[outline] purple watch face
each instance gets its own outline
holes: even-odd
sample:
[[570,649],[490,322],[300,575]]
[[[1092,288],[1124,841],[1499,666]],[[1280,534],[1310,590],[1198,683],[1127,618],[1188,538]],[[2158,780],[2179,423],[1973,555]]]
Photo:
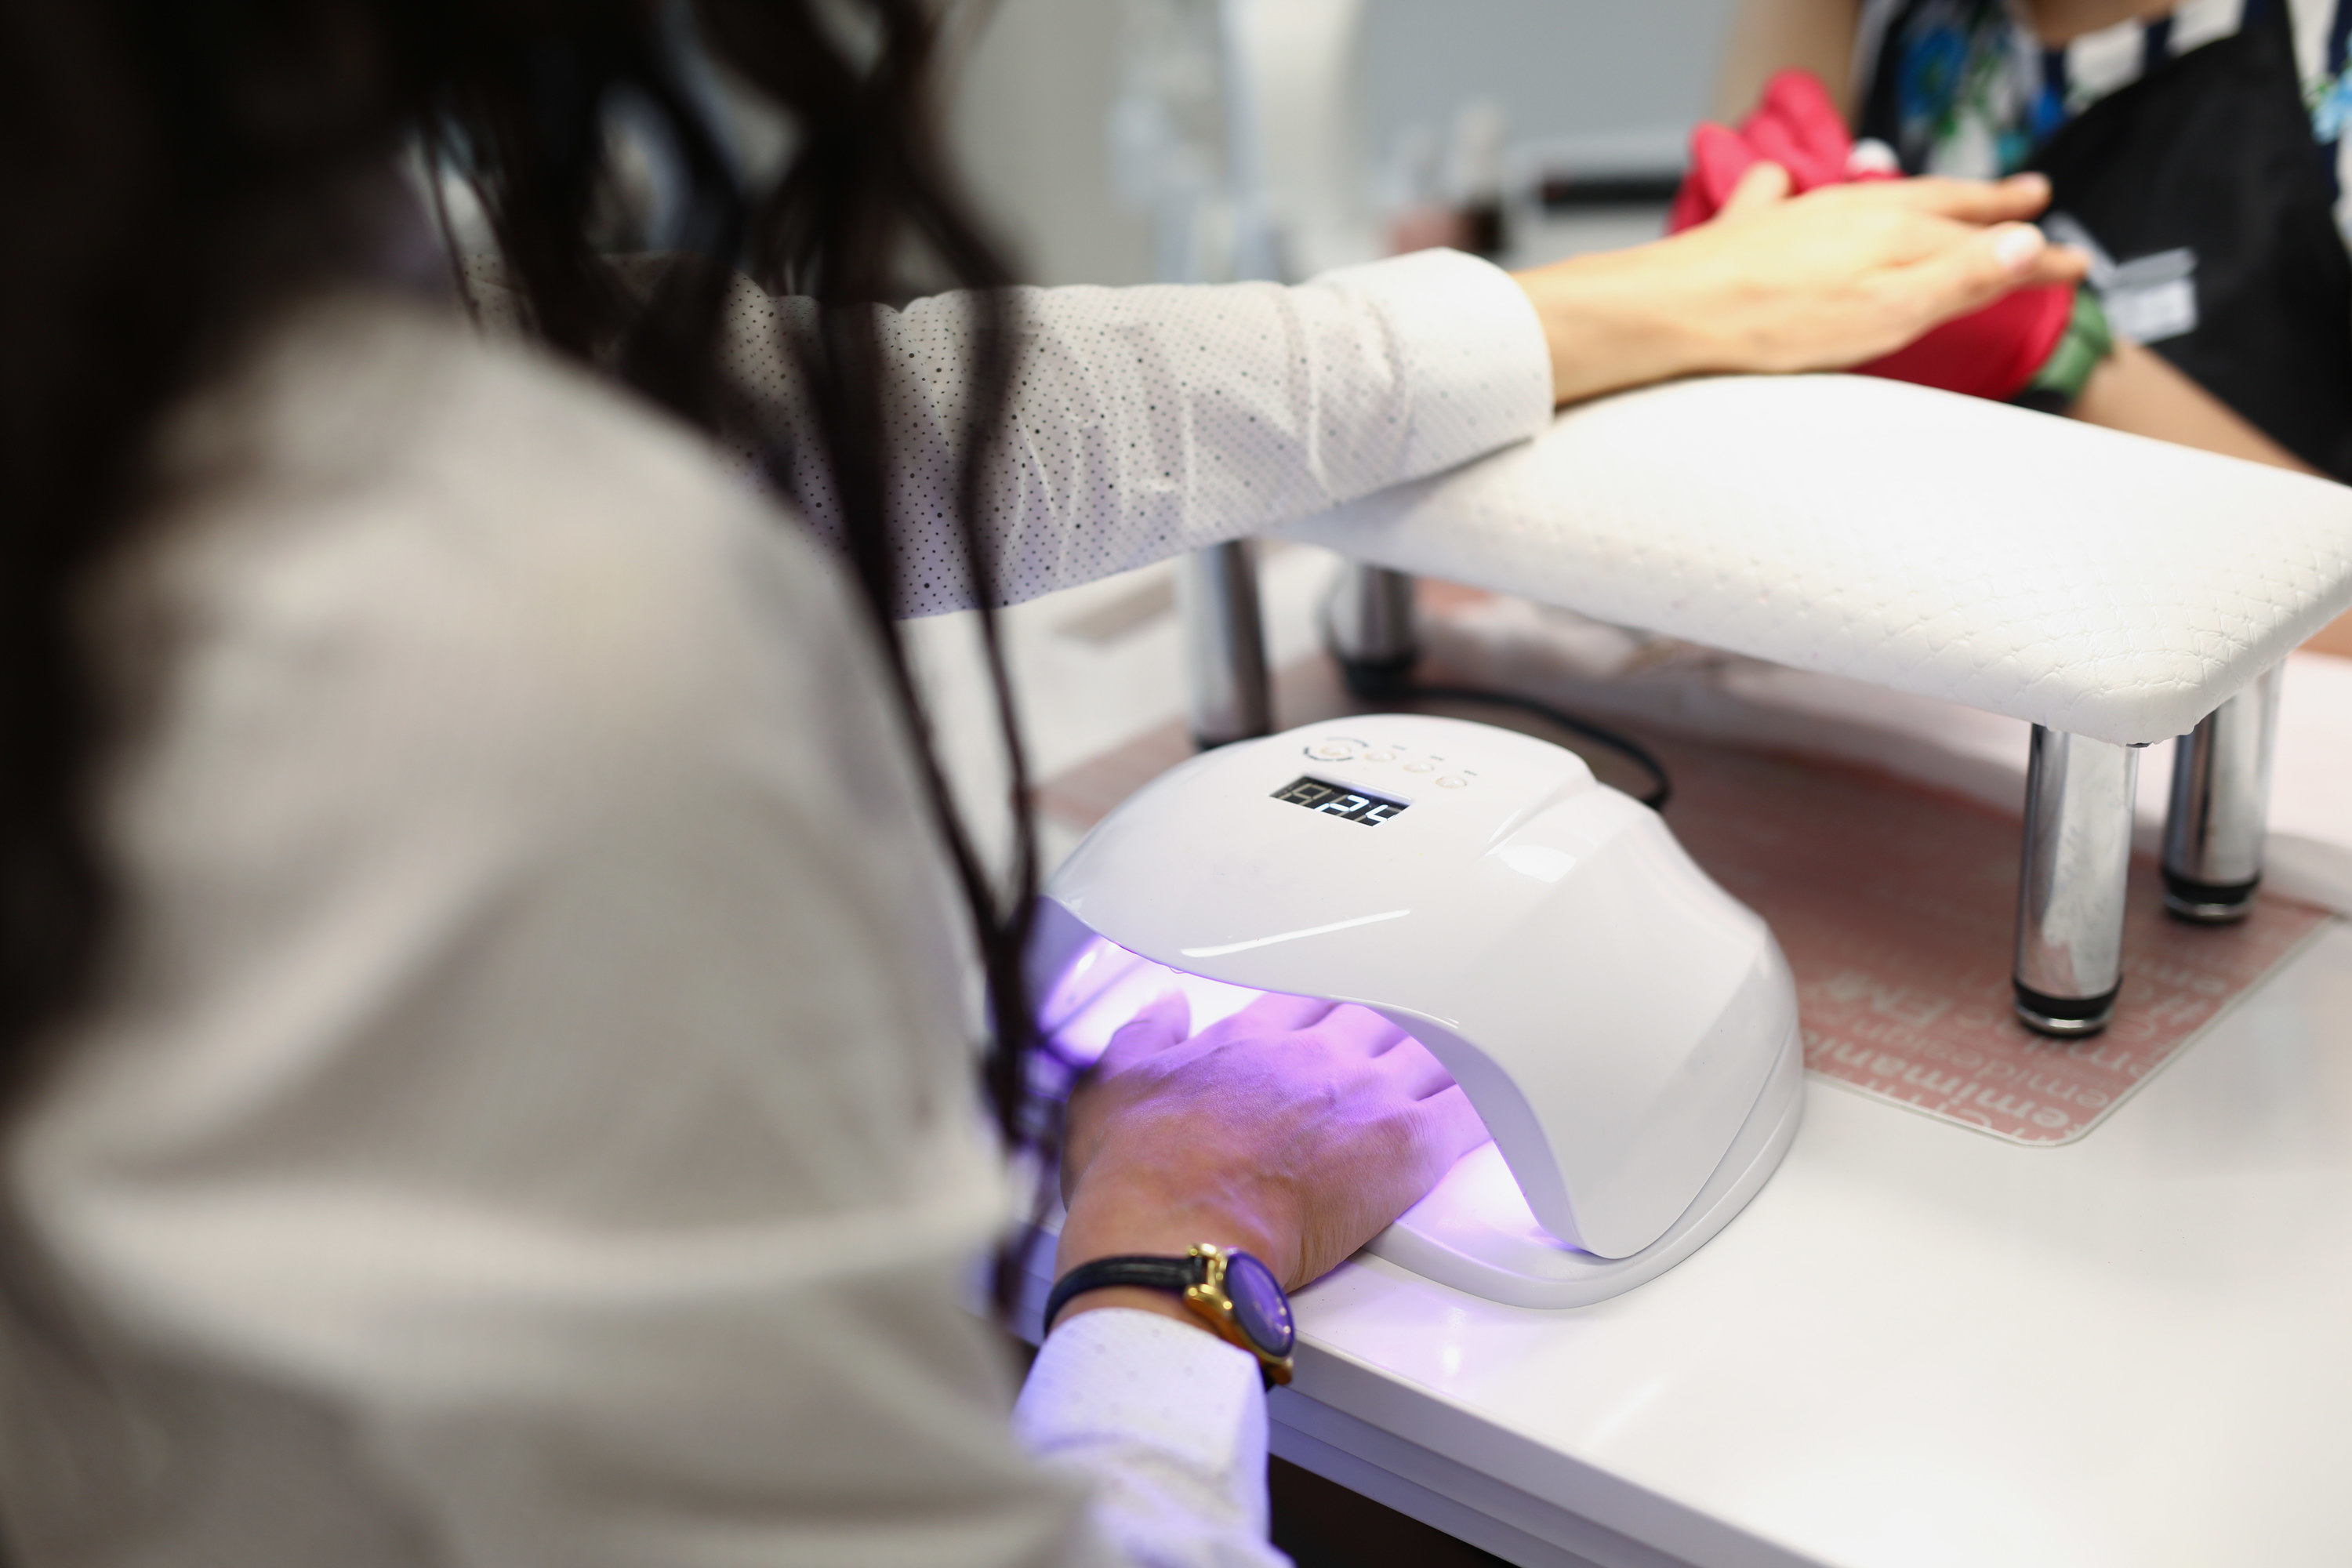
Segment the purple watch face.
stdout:
[[1276,1357],[1291,1354],[1296,1338],[1288,1299],[1269,1269],[1263,1263],[1244,1252],[1229,1255],[1223,1279],[1224,1290],[1233,1303],[1234,1321],[1258,1349]]

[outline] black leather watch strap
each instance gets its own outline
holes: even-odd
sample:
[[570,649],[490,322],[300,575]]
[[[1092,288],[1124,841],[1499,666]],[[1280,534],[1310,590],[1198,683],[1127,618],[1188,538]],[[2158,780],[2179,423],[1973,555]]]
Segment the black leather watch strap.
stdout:
[[1202,1282],[1206,1276],[1202,1258],[1129,1255],[1097,1258],[1073,1268],[1057,1282],[1048,1300],[1043,1320],[1043,1330],[1049,1331],[1064,1307],[1076,1296],[1097,1289],[1119,1287],[1133,1287],[1158,1290],[1181,1296],[1189,1287]]

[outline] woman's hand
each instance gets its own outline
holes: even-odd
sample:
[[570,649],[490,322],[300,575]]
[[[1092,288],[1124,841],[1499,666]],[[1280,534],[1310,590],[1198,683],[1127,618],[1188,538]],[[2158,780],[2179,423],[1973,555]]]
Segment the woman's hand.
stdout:
[[1778,373],[1843,368],[1889,353],[1952,317],[1978,309],[2018,287],[2080,280],[2089,263],[2080,252],[2047,244],[2028,219],[2048,204],[2048,183],[2036,174],[1988,183],[1927,178],[1836,185],[1790,198],[1785,170],[1766,163],[1751,170],[1715,220],[1651,245],[1578,258],[1517,275],[1544,322],[1559,403],[1686,374],[1717,372]]
[[[1055,1274],[1097,1257],[1129,1253],[1178,1256],[1199,1241],[1236,1247],[1256,1256],[1290,1289],[1307,1283],[1344,1259],[1422,1195],[1487,1132],[1462,1091],[1426,1049],[1378,1015],[1359,1007],[1270,995],[1193,1037],[1184,997],[1171,992],[1122,1027],[1071,1099],[1062,1174],[1066,1208]],[[1185,1315],[1180,1303],[1155,1291],[1093,1291],[1068,1310],[1118,1304]]]

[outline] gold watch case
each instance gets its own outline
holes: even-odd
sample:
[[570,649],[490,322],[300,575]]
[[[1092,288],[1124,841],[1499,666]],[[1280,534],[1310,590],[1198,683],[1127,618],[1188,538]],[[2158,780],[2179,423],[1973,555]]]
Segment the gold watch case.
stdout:
[[1254,1342],[1237,1321],[1235,1307],[1225,1287],[1228,1251],[1213,1243],[1199,1243],[1188,1248],[1188,1256],[1205,1263],[1202,1281],[1186,1288],[1181,1298],[1185,1305],[1220,1337],[1255,1355],[1271,1384],[1287,1384],[1291,1380],[1295,1358],[1291,1354],[1273,1355]]

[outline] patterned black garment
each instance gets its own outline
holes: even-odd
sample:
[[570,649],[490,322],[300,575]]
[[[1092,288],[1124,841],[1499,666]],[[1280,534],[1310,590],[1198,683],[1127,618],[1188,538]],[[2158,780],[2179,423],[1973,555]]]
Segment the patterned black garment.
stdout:
[[2165,17],[2124,23],[2045,48],[2002,0],[1874,0],[1864,13],[1860,133],[1887,143],[1907,172],[1987,176],[2035,168],[2052,177],[2054,199],[2044,227],[2094,255],[2092,282],[2117,334],[2149,345],[2299,458],[2352,481],[2352,264],[2346,257],[2347,123],[2352,123],[2352,0],[2189,0]]

